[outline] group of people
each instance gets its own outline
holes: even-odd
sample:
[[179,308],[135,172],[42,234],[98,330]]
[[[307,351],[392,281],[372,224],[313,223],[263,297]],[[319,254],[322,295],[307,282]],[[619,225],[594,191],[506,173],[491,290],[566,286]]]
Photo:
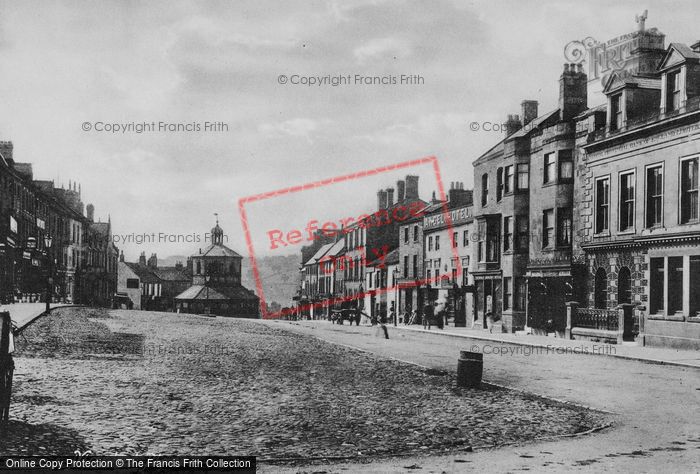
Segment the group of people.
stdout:
[[429,302],[424,305],[423,314],[423,328],[430,330],[432,325],[436,325],[439,329],[443,329],[447,324],[448,315],[449,315],[445,302]]
[[330,318],[331,322],[341,324],[346,320],[350,324],[379,326],[382,330],[385,338],[389,340],[387,324],[392,321],[400,322],[404,324],[419,324],[422,322],[424,329],[430,330],[433,325],[437,326],[439,329],[443,329],[448,323],[449,312],[446,301],[432,301],[425,304],[420,312],[415,310],[404,313],[403,318],[395,319],[397,315],[392,309],[391,314],[387,314],[386,310],[380,311],[373,315],[367,314],[360,308],[347,302],[341,303],[341,309],[332,311]]
[[[418,324],[423,324],[424,329],[429,329],[434,325],[441,329],[448,325],[449,312],[446,301],[436,301],[426,303],[419,312],[417,309],[407,311],[403,316],[399,316],[398,323],[407,325]],[[392,311],[389,320],[393,322],[394,314]]]

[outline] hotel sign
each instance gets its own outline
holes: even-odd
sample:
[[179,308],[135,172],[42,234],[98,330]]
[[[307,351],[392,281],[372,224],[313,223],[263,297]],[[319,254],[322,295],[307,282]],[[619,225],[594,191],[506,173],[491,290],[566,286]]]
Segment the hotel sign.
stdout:
[[423,226],[425,230],[435,229],[445,227],[448,225],[446,217],[448,213],[450,217],[450,225],[455,226],[463,224],[473,220],[472,211],[472,207],[470,206],[460,208],[451,210],[447,213],[443,210],[437,213],[424,217]]

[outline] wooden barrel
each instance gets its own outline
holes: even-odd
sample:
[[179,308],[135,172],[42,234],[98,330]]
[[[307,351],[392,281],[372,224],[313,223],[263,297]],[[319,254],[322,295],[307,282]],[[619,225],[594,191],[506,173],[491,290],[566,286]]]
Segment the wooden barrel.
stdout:
[[458,386],[465,387],[475,388],[479,387],[482,379],[483,369],[483,354],[481,353],[466,351],[460,351],[460,358],[458,359],[457,376],[457,382]]

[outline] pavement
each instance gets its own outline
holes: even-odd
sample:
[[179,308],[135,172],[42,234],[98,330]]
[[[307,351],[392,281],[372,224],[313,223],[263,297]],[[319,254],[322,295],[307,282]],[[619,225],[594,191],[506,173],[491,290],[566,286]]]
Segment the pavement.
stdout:
[[580,340],[570,340],[546,336],[539,336],[530,334],[520,335],[505,333],[490,333],[484,329],[458,328],[449,326],[442,330],[434,328],[429,331],[417,326],[397,325],[399,326],[388,326],[390,329],[434,333],[452,337],[460,337],[474,340],[499,342],[552,350],[567,351],[577,351],[584,354],[614,357],[652,363],[683,366],[700,368],[700,351],[684,350],[643,346],[636,343],[610,344]]
[[[584,471],[607,472],[700,472],[700,375],[696,368],[679,364],[665,365],[621,357],[594,357],[579,351],[561,351],[497,339],[502,335],[479,334],[448,337],[435,331],[389,328],[390,339],[384,339],[375,328],[311,322],[261,321],[260,323],[319,338],[326,341],[428,368],[455,373],[460,350],[468,350],[484,353],[484,382],[614,414],[615,422],[611,428],[587,435],[555,440],[547,440],[470,453],[379,460],[361,466],[362,472],[462,472],[466,471],[509,472],[524,470],[540,472]],[[315,471],[338,472],[359,470],[358,464],[329,462],[313,466]],[[264,469],[260,472],[298,472],[298,468]],[[516,340],[539,341],[535,336],[511,336]],[[570,342],[546,338],[551,347],[556,341],[569,346]],[[582,347],[590,347],[582,341],[573,341]],[[676,360],[685,356],[675,355]]]
[[[425,329],[420,325],[395,325],[387,324],[388,331],[408,331],[420,333],[428,333],[445,337],[453,337],[479,341],[486,341],[532,348],[532,350],[540,349],[551,352],[613,357],[638,361],[648,363],[700,368],[700,351],[685,350],[642,346],[634,342],[619,344],[611,344],[581,340],[570,340],[554,337],[529,334],[491,333],[484,329],[460,328],[452,326],[446,326],[442,331],[435,326],[429,330]],[[321,320],[314,321],[299,321],[304,324],[333,325],[329,321]],[[485,346],[485,350],[495,352],[499,351],[498,347]],[[466,346],[464,350],[470,349]]]
[[[18,329],[22,329],[26,326],[45,313],[46,305],[45,303],[13,303],[15,304],[4,305],[0,305],[0,312],[9,311],[11,319],[16,325]],[[72,304],[54,303],[49,305],[51,310],[61,307],[76,306]]]

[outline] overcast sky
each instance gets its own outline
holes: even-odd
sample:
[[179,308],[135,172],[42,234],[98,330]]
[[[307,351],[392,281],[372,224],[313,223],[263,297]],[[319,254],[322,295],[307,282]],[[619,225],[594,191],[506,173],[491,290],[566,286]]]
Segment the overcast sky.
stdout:
[[[0,1],[0,140],[13,140],[16,160],[34,163],[35,178],[81,182],[84,201],[95,203],[96,215],[104,220],[110,214],[116,234],[197,235],[200,239],[212,225],[217,211],[232,248],[247,255],[237,205],[240,197],[432,155],[438,158],[443,181],[473,184],[471,161],[503,137],[499,132],[469,131],[470,122],[502,122],[508,113],[518,113],[522,99],[538,99],[541,113],[555,108],[565,43],[590,36],[603,41],[635,30],[634,15],[649,8],[647,27],[657,27],[667,35],[667,41],[691,43],[698,39],[698,1],[642,2],[490,1],[306,1],[137,2],[127,1]],[[256,253],[265,253],[264,229],[298,227],[311,218],[344,217],[375,208],[377,186],[392,186],[404,171],[326,188],[288,199],[282,196],[248,211],[258,226],[255,236]],[[423,84],[314,86],[279,84],[279,76],[349,75],[373,76],[421,75]],[[96,133],[94,123],[159,123],[225,122],[228,132]],[[191,254],[206,243],[118,244],[132,261],[143,251],[161,256]],[[436,186],[432,167],[420,167],[422,197],[428,198]],[[82,131],[84,121],[94,129]]]

